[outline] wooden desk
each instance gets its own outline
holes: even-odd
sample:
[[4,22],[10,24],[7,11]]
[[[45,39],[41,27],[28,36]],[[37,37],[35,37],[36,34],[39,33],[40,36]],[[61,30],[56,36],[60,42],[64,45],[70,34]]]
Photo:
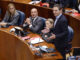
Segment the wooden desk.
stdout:
[[[47,57],[49,56],[45,57],[38,57],[34,55],[34,50],[33,52],[27,43],[26,39],[25,41],[22,40],[17,36],[12,33],[9,32],[11,28],[12,28],[14,27],[10,27],[8,28],[0,28],[0,60],[53,60],[62,59],[62,57],[60,53],[56,50],[57,51],[53,54],[57,54],[57,56],[53,56]],[[37,45],[46,45],[46,46],[55,48],[55,46],[54,45],[49,43],[43,42],[44,43],[36,44]],[[29,34],[30,37],[34,37],[38,36],[41,37],[37,34],[34,34],[33,33]]]

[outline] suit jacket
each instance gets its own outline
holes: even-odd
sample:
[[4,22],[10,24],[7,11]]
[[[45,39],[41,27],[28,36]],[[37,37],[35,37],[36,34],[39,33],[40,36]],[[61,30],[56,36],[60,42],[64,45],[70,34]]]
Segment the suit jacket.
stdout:
[[33,23],[32,18],[33,17],[30,17],[32,25],[32,27],[30,29],[31,31],[36,33],[40,33],[41,31],[44,27],[44,25],[43,18],[38,16]]
[[7,12],[9,11],[7,11],[3,20],[1,21],[4,22],[9,23],[6,25],[17,25],[18,23],[19,17],[19,13],[16,11],[14,15],[10,18],[10,14]]
[[[40,33],[42,29],[43,29],[45,25],[43,20],[44,18],[38,16],[35,20],[34,23],[31,16],[30,18],[32,26],[30,28],[31,31],[35,33]],[[27,23],[24,23],[23,26],[24,29],[27,29],[29,27]]]
[[63,48],[64,47],[66,42],[67,42],[68,36],[68,23],[66,17],[63,15],[61,15],[56,24],[53,30],[53,32],[56,36],[56,39],[54,39],[55,44],[56,48]]

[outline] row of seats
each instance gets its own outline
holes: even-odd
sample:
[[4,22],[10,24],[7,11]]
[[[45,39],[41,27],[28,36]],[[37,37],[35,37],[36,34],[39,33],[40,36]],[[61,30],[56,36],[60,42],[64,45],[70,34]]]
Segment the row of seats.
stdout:
[[20,16],[18,23],[18,25],[22,25],[25,19],[25,13],[21,11],[17,10]]

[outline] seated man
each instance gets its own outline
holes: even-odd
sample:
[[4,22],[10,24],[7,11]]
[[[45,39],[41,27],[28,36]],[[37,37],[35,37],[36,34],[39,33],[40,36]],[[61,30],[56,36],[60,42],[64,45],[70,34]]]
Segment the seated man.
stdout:
[[9,5],[8,3],[8,8],[5,15],[4,19],[3,19],[1,23],[0,21],[0,27],[7,27],[13,25],[17,25],[18,23],[19,18],[19,14],[16,9],[14,5],[15,4],[10,3]]
[[38,16],[38,12],[36,8],[32,8],[34,9],[31,9],[31,17],[27,18],[24,24],[23,23],[23,28],[27,27],[28,26],[31,31],[35,33],[40,33],[40,32],[44,27],[44,23],[43,18]]

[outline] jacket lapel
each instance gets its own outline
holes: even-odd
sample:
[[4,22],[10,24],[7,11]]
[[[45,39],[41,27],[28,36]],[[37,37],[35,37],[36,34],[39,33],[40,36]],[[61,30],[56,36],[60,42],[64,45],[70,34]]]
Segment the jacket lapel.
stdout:
[[58,24],[62,16],[62,15],[58,18],[58,22],[57,20],[55,27],[55,29]]
[[36,25],[37,19],[38,21],[38,17],[34,20],[36,21],[32,21],[33,25]]

